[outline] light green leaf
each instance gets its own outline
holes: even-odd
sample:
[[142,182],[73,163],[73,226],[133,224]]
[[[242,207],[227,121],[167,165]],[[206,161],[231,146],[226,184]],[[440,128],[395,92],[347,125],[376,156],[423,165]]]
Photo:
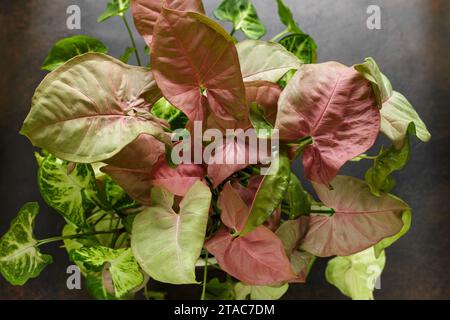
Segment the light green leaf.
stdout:
[[384,252],[383,250],[391,245],[399,239],[409,231],[411,224],[411,210],[405,210],[403,213],[402,218],[403,226],[399,233],[398,233],[393,236],[384,239],[374,246],[375,255],[377,258]]
[[86,36],[82,35],[78,35],[71,37],[62,39],[55,43],[53,47],[46,58],[41,67],[42,70],[52,71],[62,65],[69,60],[79,55],[90,52],[104,53],[104,54],[108,53],[108,49],[100,40]]
[[123,16],[125,12],[129,9],[130,5],[130,0],[113,0],[109,2],[108,2],[107,6],[104,12],[98,17],[97,22],[101,23],[113,17],[118,16]]
[[311,210],[311,206],[312,198],[310,194],[305,191],[300,181],[297,176],[293,173],[291,173],[289,184],[287,191],[285,194],[284,199],[288,207],[288,213],[290,219],[295,219],[300,216],[305,215],[309,215]]
[[88,53],[72,59],[46,77],[39,86],[34,95],[30,112],[27,117],[22,128],[21,133],[29,138],[34,145],[43,148],[60,159],[80,163],[90,163],[109,159],[142,134],[152,135],[170,145],[170,140],[158,120],[150,115],[149,111],[152,104],[160,98],[161,94],[153,78],[149,69],[127,65],[111,57],[97,53]]
[[85,266],[93,271],[101,271],[107,262],[109,265],[109,271],[111,275],[116,297],[120,298],[131,292],[134,289],[140,286],[144,281],[144,277],[137,262],[134,257],[130,248],[126,249],[113,249],[100,246],[95,247],[85,247],[71,251],[71,258],[75,261],[82,262]]
[[374,291],[376,281],[383,271],[385,264],[385,255],[383,251],[379,258],[377,258],[375,256],[373,247],[353,255],[344,257],[336,257],[329,261],[326,270],[326,277],[327,281],[335,286],[345,295],[355,300],[373,300],[373,289]]
[[[264,110],[257,105],[259,104],[253,103],[250,105],[250,109],[249,118],[253,127],[256,131],[257,135],[258,136],[262,138],[270,138],[272,135],[273,127],[267,120],[265,116]],[[265,134],[262,134],[262,132],[265,132]],[[261,132],[261,130],[265,130],[263,131]]]
[[383,193],[386,193],[393,189],[395,185],[395,181],[391,174],[395,171],[403,169],[409,159],[410,147],[409,138],[406,138],[404,145],[400,150],[392,146],[386,150],[381,150],[381,151],[374,161],[374,165],[365,173],[365,179],[374,195],[379,196]]
[[245,284],[241,282],[237,282],[235,288],[236,300],[246,300],[249,295],[251,300],[277,300],[281,298],[285,294],[289,288],[289,286],[287,283],[277,286],[252,286]]
[[127,47],[124,52],[120,57],[119,60],[125,63],[128,63],[131,57],[136,51],[137,50],[133,47]]
[[151,111],[153,115],[161,119],[165,120],[171,125],[171,129],[174,130],[182,128],[185,128],[186,124],[188,120],[187,116],[180,110],[176,108],[172,105],[163,97],[154,104]]
[[407,136],[411,122],[414,126],[413,129],[410,129],[417,138],[423,142],[427,142],[431,139],[431,135],[428,130],[425,124],[409,102],[402,94],[394,91],[392,96],[383,104],[383,108],[381,110],[381,130],[393,143],[399,149],[404,143],[406,135]]
[[300,68],[302,64],[300,60],[293,54],[288,51],[282,46],[276,43],[256,40],[246,40],[236,45],[241,66],[241,70],[243,75],[244,81],[250,81],[263,80],[276,83],[290,70],[294,69],[296,70]]
[[52,257],[41,253],[38,248],[38,243],[33,234],[34,222],[39,210],[39,204],[32,202],[24,205],[20,210],[17,216],[13,220],[8,231],[0,239],[0,271],[4,278],[13,285],[24,285],[30,278],[34,278],[38,276],[46,266],[52,262]]
[[197,283],[195,276],[195,266],[200,254],[204,242],[211,199],[211,193],[208,187],[199,181],[192,186],[179,205],[180,209],[177,214],[173,209],[174,195],[162,188],[152,188],[152,206],[137,215],[134,221],[131,239],[131,245],[134,255],[144,271],[151,277],[158,281],[174,284],[182,284]]
[[[380,70],[377,64],[373,58],[366,58],[365,62],[359,65],[355,65],[355,69],[359,71],[367,80],[371,82],[378,103],[381,108],[381,130],[393,143],[397,148],[401,148],[404,144],[405,138],[409,130],[413,134],[420,140],[424,142],[428,142],[432,138],[425,124],[407,99],[399,92],[393,91],[392,86],[389,80]],[[411,130],[411,122],[413,126]]]
[[235,296],[234,288],[233,283],[230,282],[232,281],[219,282],[221,281],[217,278],[212,278],[206,285],[206,299],[209,300],[234,300]]
[[282,0],[277,0],[278,8],[278,13],[281,21],[287,28],[287,32],[294,33],[303,33],[294,19],[291,10],[286,6]]
[[259,19],[255,8],[250,0],[224,0],[214,12],[215,17],[220,20],[229,21],[233,23],[233,30],[241,30],[249,39],[260,39],[266,32],[265,27]]
[[117,299],[114,294],[112,294],[108,291],[103,282],[102,273],[92,273],[88,275],[87,275],[85,280],[86,288],[91,296],[95,299],[98,300],[117,300]]
[[280,154],[272,156],[272,164],[263,179],[253,202],[246,225],[240,235],[243,236],[264,223],[267,219],[278,207],[281,203],[289,184],[291,173],[290,162],[288,156],[283,152],[278,153]]
[[299,60],[305,64],[311,64],[317,62],[317,46],[315,42],[309,35],[302,33],[295,33],[297,34],[292,34],[285,37],[278,42],[290,52],[297,56]]
[[38,184],[40,192],[45,202],[59,213],[69,222],[81,227],[86,225],[85,221],[87,214],[91,212],[97,205],[102,203],[97,188],[94,172],[92,168],[89,164],[76,164],[61,160],[52,155],[47,155],[38,170]]

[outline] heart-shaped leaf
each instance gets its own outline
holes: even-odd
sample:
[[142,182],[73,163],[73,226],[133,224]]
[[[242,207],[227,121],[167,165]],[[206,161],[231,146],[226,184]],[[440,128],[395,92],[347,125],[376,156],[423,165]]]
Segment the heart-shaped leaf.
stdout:
[[277,121],[275,127],[279,129],[280,139],[287,141],[297,141],[309,135],[313,138],[313,144],[306,147],[303,153],[303,162],[307,179],[317,182],[327,184],[336,176],[340,168],[348,161],[370,148],[377,138],[380,126],[380,117],[378,108],[369,82],[365,79],[353,68],[349,68],[336,62],[330,62],[321,64],[306,65],[301,68],[288,84],[280,97]]
[[332,216],[326,215],[311,215],[307,233],[301,243],[301,248],[317,256],[324,257],[335,255],[346,256],[362,251],[376,244],[382,240],[398,233],[403,227],[402,217],[404,212],[410,210],[406,203],[391,195],[387,194],[377,197],[372,194],[369,187],[365,182],[355,178],[342,176],[337,176],[331,183],[333,190],[322,184],[313,183],[314,187],[321,201],[328,207],[332,208],[335,212]]
[[186,114],[191,121],[204,119],[207,104],[217,117],[227,120],[243,119],[247,112],[245,101],[245,91],[236,50],[233,39],[216,23],[203,15],[192,12],[183,12],[163,8],[155,28],[151,50],[153,74],[161,90],[168,101]]
[[274,233],[264,226],[261,226],[244,236],[233,237],[227,228],[223,227],[214,236],[205,243],[205,248],[214,255],[222,269],[226,272],[239,280],[251,285],[271,285],[290,280],[296,277],[291,271],[290,263],[287,257],[281,242]]
[[233,30],[241,30],[249,39],[260,39],[266,32],[265,27],[259,19],[255,8],[253,5],[251,0],[223,0],[214,13],[215,17],[220,20],[229,21],[233,23]]
[[38,248],[38,242],[34,237],[33,232],[35,219],[38,213],[39,207],[38,203],[26,203],[20,210],[17,216],[11,223],[10,228],[0,239],[0,272],[7,281],[13,285],[24,285],[30,278],[34,278],[38,276],[46,266],[52,262],[52,257],[41,253]]
[[286,36],[278,42],[290,52],[297,56],[299,60],[305,64],[311,64],[317,62],[317,46],[315,42],[309,35],[302,33],[297,33]]
[[144,271],[157,281],[175,284],[181,284],[196,283],[195,274],[195,266],[201,252],[205,236],[211,199],[211,192],[202,182],[198,181],[189,190],[179,205],[180,210],[177,214],[172,208],[175,196],[163,188],[153,188],[152,193],[152,199],[153,205],[137,215],[134,221],[131,239],[131,246],[135,257]]
[[224,224],[229,228],[237,232],[241,232],[245,226],[249,213],[249,209],[247,205],[240,196],[236,190],[232,187],[229,181],[224,187],[219,197],[218,205],[221,210],[221,219]]
[[375,288],[376,281],[381,274],[384,268],[386,260],[384,251],[379,258],[375,257],[373,247],[366,250],[353,255],[342,257],[336,257],[329,261],[326,270],[326,277],[327,281],[335,286],[345,295],[355,300],[373,300],[373,291]]
[[132,253],[130,248],[124,249],[113,249],[100,246],[94,247],[85,247],[71,251],[71,260],[83,263],[83,265],[95,271],[99,271],[103,269],[104,265],[108,263],[108,269],[111,275],[115,294],[118,299],[129,293],[134,289],[140,286],[144,282],[144,277]]
[[302,64],[300,60],[294,55],[288,51],[282,46],[276,43],[256,40],[246,40],[239,43],[236,46],[238,53],[243,77],[246,82],[260,80],[276,83],[290,70],[294,69],[296,70],[300,68]]
[[288,290],[290,286],[286,283],[281,285],[273,286],[251,286],[241,282],[235,284],[234,291],[235,289],[236,300],[246,300],[248,296],[252,300],[279,300]]
[[86,226],[85,220],[88,214],[96,207],[104,204],[97,188],[95,174],[90,164],[75,164],[64,161],[57,158],[52,155],[47,155],[42,162],[38,171],[38,184],[40,192],[46,203],[53,208],[59,213],[69,222],[77,226],[82,227]]
[[79,35],[71,37],[62,39],[55,43],[53,47],[46,58],[41,67],[42,70],[52,71],[74,57],[85,53],[92,52],[104,53],[105,55],[108,51],[108,48],[99,40],[94,38],[82,35]]
[[155,25],[161,12],[164,3],[169,8],[181,11],[192,11],[202,13],[204,13],[203,5],[201,0],[165,0],[165,2],[158,0],[132,0],[132,11],[135,25],[137,30],[143,37],[149,47],[150,47],[152,41]]
[[126,65],[115,59],[102,54],[89,53],[74,58],[47,76],[38,87],[33,98],[32,107],[24,123],[21,133],[27,136],[35,146],[45,149],[59,158],[72,162],[87,163],[101,161],[112,157],[143,133],[152,135],[170,145],[169,137],[165,133],[158,120],[149,114],[150,106],[161,97],[160,92],[148,69]]
[[289,219],[295,219],[304,215],[309,215],[311,210],[312,196],[306,191],[304,189],[300,181],[294,173],[291,173],[289,184],[287,191],[284,197],[284,202],[286,202],[288,207]]
[[425,124],[407,99],[400,93],[393,91],[392,86],[389,80],[380,70],[377,64],[373,58],[366,58],[364,63],[354,67],[371,83],[381,110],[381,130],[392,142],[399,150],[403,145],[408,132],[410,132],[423,142],[427,142],[431,139],[431,135],[428,130]]

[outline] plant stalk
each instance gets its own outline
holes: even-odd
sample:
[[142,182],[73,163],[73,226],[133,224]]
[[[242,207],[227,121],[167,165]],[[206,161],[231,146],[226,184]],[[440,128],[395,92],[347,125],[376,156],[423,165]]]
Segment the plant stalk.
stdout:
[[76,239],[84,237],[97,235],[114,233],[119,231],[123,229],[114,229],[116,230],[105,231],[101,231],[89,233],[71,235],[67,236],[58,236],[40,240],[38,240],[36,245],[39,246],[50,243],[54,242],[61,241],[68,239]]
[[135,40],[128,22],[126,17],[124,16],[126,15],[122,15],[122,19],[125,25],[129,35],[132,45],[135,50],[135,55],[139,66],[142,66],[141,60],[139,54],[136,44]]
[[206,292],[207,275],[208,261],[208,251],[206,251],[204,268],[203,281],[203,286],[202,291],[201,300],[205,300]]

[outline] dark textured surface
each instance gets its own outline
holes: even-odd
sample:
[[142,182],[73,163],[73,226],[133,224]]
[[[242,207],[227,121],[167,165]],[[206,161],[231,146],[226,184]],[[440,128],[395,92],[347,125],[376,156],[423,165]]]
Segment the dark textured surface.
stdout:
[[[448,61],[450,54],[450,0],[397,0],[393,1],[341,0],[285,0],[293,9],[302,27],[316,39],[319,47],[319,61],[337,60],[347,64],[359,63],[367,56],[373,56],[391,80],[395,88],[407,96],[421,115],[434,137],[429,144],[413,143],[413,154],[407,168],[397,176],[398,185],[394,191],[413,207],[413,223],[410,232],[387,251],[387,264],[381,280],[382,289],[376,291],[376,299],[450,299],[450,172],[449,167],[450,69]],[[95,21],[107,0],[0,0],[0,235],[6,231],[10,221],[24,202],[37,200],[43,205],[37,221],[36,235],[40,239],[60,233],[64,221],[44,204],[37,190],[36,169],[32,147],[28,140],[17,133],[28,111],[33,91],[45,74],[39,67],[53,43],[60,38],[80,33],[100,38],[109,46],[111,55],[118,56],[129,43],[126,32],[119,19],[113,19],[99,26]],[[12,287],[0,278],[0,299],[75,299],[88,297],[84,291],[69,291],[66,287],[66,268],[69,264],[66,253],[56,245],[43,247],[45,252],[53,255],[55,262],[44,271],[38,279],[31,280],[25,287]],[[289,299],[339,299],[343,296],[332,286],[326,283],[324,276],[326,260],[316,262],[307,284],[293,286],[285,297]],[[255,0],[261,17],[268,27],[268,38],[282,30],[276,15],[275,0]],[[379,4],[382,9],[382,30],[372,31],[366,28],[366,9],[369,4]],[[66,7],[71,4],[78,4],[82,11],[82,31],[66,30]],[[169,298],[195,298],[200,292],[199,287],[156,286],[169,291]],[[345,167],[345,172],[361,177],[364,171],[364,163]],[[205,0],[205,5],[210,13],[219,0]]]

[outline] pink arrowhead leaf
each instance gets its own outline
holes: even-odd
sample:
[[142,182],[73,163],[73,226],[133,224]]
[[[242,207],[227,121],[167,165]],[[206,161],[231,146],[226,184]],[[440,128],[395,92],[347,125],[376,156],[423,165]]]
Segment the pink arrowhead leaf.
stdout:
[[249,213],[249,208],[236,190],[232,186],[229,181],[224,187],[219,197],[218,204],[221,211],[221,219],[224,224],[228,227],[238,232],[242,231],[246,224]]
[[163,8],[154,30],[154,35],[151,49],[153,74],[163,94],[169,102],[184,112],[191,121],[204,119],[203,100],[207,100],[209,107],[216,116],[224,120],[243,119],[247,111],[245,103],[245,91],[237,53],[233,40],[221,26],[203,15],[192,12],[183,12]]
[[336,255],[341,256],[347,256],[364,250],[376,244],[382,240],[398,233],[403,227],[402,215],[405,210],[409,210],[408,206],[401,200],[389,194],[385,194],[380,197],[374,196],[365,182],[352,177],[338,176],[331,183],[333,190],[331,190],[325,185],[314,183],[314,187],[321,201],[328,207],[332,208],[336,211],[332,216],[324,215],[311,215],[308,230],[301,244],[301,248],[317,256],[324,257]]
[[[148,46],[150,47],[152,41],[154,28],[162,9],[164,2],[164,0],[132,0],[132,12],[136,28],[143,37]],[[202,13],[204,13],[203,5],[201,0],[165,0],[165,4],[169,8],[181,11],[192,11]]]
[[241,281],[251,285],[270,285],[291,280],[295,278],[282,244],[279,238],[266,227],[260,226],[243,237],[233,237],[225,227],[221,229],[209,240],[205,244],[205,248],[214,255],[223,270]]
[[291,80],[286,88],[280,96],[278,116],[276,126],[280,131],[280,139],[287,141],[295,141],[310,135],[314,141],[312,145],[307,147],[303,154],[303,162],[307,178],[318,183],[328,184],[337,174],[339,170],[347,161],[364,152],[372,146],[376,139],[380,128],[380,115],[370,83],[366,80],[354,69],[335,62],[330,62],[321,64],[307,65],[303,66]]

